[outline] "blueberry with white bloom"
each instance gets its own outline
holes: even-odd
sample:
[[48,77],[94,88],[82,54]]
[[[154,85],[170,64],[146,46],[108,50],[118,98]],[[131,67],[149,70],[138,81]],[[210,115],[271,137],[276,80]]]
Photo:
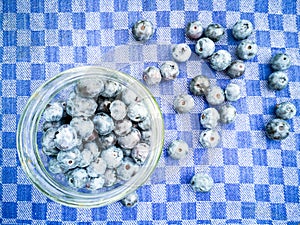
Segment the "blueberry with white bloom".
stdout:
[[103,176],[105,180],[104,186],[108,187],[112,186],[116,183],[117,179],[117,174],[115,169],[106,169],[106,170]]
[[254,58],[258,51],[258,47],[256,43],[253,41],[247,39],[240,42],[237,48],[237,55],[240,59],[247,60]]
[[57,160],[61,168],[65,171],[72,169],[76,167],[80,164],[81,160],[82,160],[80,150],[77,148],[73,148],[73,149],[65,151],[60,151],[57,155]]
[[127,113],[125,102],[124,104],[122,101],[118,100],[114,100],[110,105],[110,107],[109,108],[111,117],[115,120],[121,120],[125,118]]
[[177,63],[173,61],[165,61],[160,67],[160,71],[163,79],[166,80],[174,80],[179,74],[179,68]]
[[103,91],[104,89],[104,83],[102,80],[98,79],[82,79],[78,81],[75,87],[75,89],[76,93],[77,93],[83,97],[88,98],[93,98],[99,95],[99,93]]
[[151,130],[147,130],[145,131],[141,131],[141,141],[148,144],[149,145],[151,144],[152,132]]
[[137,103],[133,103],[128,106],[127,111],[127,115],[130,119],[131,120],[135,122],[139,122],[145,120],[149,113],[148,110],[144,104],[145,103],[139,102]]
[[141,100],[142,100],[140,96],[139,96],[133,91],[127,88],[126,88],[122,91],[121,96],[121,101],[125,103],[127,105],[131,105],[129,104],[134,103],[141,102]]
[[144,143],[138,143],[131,151],[131,156],[135,162],[139,165],[143,165],[146,160],[149,154],[150,150],[150,146],[148,144]]
[[107,149],[106,149],[101,152],[101,158],[106,161],[107,167],[107,168],[112,169],[117,167],[121,164],[123,157],[123,153],[122,149],[119,148],[115,146],[112,146]]
[[277,119],[273,119],[268,122],[265,129],[266,129],[266,136],[273,140],[282,140],[288,137],[289,135],[290,129],[290,125],[285,120],[276,118]]
[[68,183],[71,187],[78,188],[82,188],[86,187],[87,183],[88,183],[89,179],[88,175],[85,169],[80,168],[76,168],[76,169],[69,171],[66,175],[66,176]]
[[116,97],[117,95],[121,93],[122,89],[123,88],[121,84],[115,81],[111,80],[106,80],[104,83],[104,90],[99,94],[102,96],[108,98]]
[[71,126],[67,124],[64,124],[58,128],[55,134],[55,138],[54,140],[55,146],[59,149],[63,151],[71,149],[81,144],[81,140],[78,138],[76,130]]
[[235,60],[227,67],[226,71],[228,76],[233,79],[236,78],[240,77],[244,74],[245,70],[245,65],[244,61],[240,60]]
[[93,151],[92,153],[88,148],[84,148],[81,152],[81,160],[78,166],[81,167],[85,167],[89,166],[94,159]]
[[219,24],[210,24],[205,30],[204,35],[210,39],[215,42],[219,41],[225,33],[225,29]]
[[273,72],[268,78],[268,87],[272,90],[281,90],[285,88],[288,84],[289,80],[288,75],[285,71],[275,71],[277,72]]
[[52,157],[54,158],[50,158],[48,166],[49,171],[54,174],[64,173],[62,172],[64,172],[60,166],[59,162],[58,162],[56,157]]
[[207,58],[213,54],[215,50],[215,44],[211,39],[204,37],[205,38],[201,38],[196,42],[195,51],[199,56],[201,58]]
[[92,121],[87,117],[73,117],[71,121],[70,120],[70,125],[76,130],[78,137],[84,139],[84,140],[88,140],[88,139],[92,134],[94,130],[94,125]]
[[220,117],[220,121],[225,124],[231,123],[235,120],[236,116],[236,108],[233,106],[229,104],[225,104],[227,105],[222,105],[219,110]]
[[178,62],[186,62],[190,57],[192,52],[190,48],[187,44],[183,43],[179,43],[181,44],[176,44],[172,49],[172,55],[174,60]]
[[67,102],[66,110],[69,115],[73,117],[78,116],[83,116],[87,117],[92,116],[95,112],[97,108],[97,104],[95,100],[91,98],[84,98],[73,92],[69,95]]
[[151,121],[149,116],[145,118],[146,119],[138,123],[138,127],[143,130],[149,130],[151,127]]
[[214,108],[210,107],[211,108],[207,108],[201,113],[200,120],[201,125],[205,128],[207,128],[211,129],[216,127],[217,126],[220,119],[220,115],[218,111]]
[[241,97],[241,90],[239,85],[232,83],[231,83],[227,85],[224,92],[225,94],[226,99],[229,101],[236,101],[240,99]]
[[126,157],[121,163],[119,167],[116,169],[117,173],[117,178],[118,178],[125,181],[129,180],[132,177],[137,173],[139,169],[139,165],[134,162],[132,158],[128,157]]
[[160,69],[154,66],[148,66],[143,72],[143,79],[147,85],[153,85],[158,84],[160,83],[162,78],[161,74]]
[[285,120],[293,118],[296,114],[297,110],[294,104],[290,102],[283,102],[281,103],[276,105],[276,110],[275,112],[277,117]]
[[95,160],[96,161],[91,162],[89,166],[86,169],[87,172],[90,177],[98,177],[99,175],[103,175],[105,172],[107,167],[107,163],[103,158],[99,157]]
[[139,130],[135,128],[132,128],[130,132],[127,135],[123,136],[119,136],[117,139],[119,145],[123,148],[127,149],[131,149],[135,147],[140,141],[141,137],[141,134]]
[[210,81],[206,76],[202,75],[198,75],[191,80],[189,88],[192,93],[193,94],[198,96],[205,95],[207,91],[210,86]]
[[116,135],[112,132],[106,135],[100,135],[99,138],[99,147],[102,149],[106,149],[116,144],[117,140]]
[[46,107],[43,113],[43,117],[46,121],[51,122],[53,122],[61,120],[63,116],[64,112],[64,107],[62,103],[60,102],[52,102],[54,103],[49,103]]
[[150,21],[146,20],[140,20],[136,22],[132,28],[132,31],[134,39],[138,41],[145,41],[149,40],[152,36],[154,32],[154,28],[152,23]]
[[128,134],[131,130],[132,126],[132,124],[131,120],[125,118],[124,120],[115,121],[115,124],[114,133],[119,136],[124,136]]
[[253,27],[252,23],[248,20],[239,20],[239,21],[235,23],[232,29],[232,33],[235,39],[240,40],[246,39],[247,38],[251,35],[253,31]]
[[230,53],[226,50],[218,50],[218,51],[212,54],[209,59],[210,65],[214,70],[218,71],[222,71],[226,69],[231,63],[231,57]]
[[187,37],[193,40],[197,40],[201,37],[203,33],[203,29],[202,25],[200,21],[195,21],[188,23],[188,24],[186,28],[186,33]]
[[187,143],[185,141],[181,140],[174,140],[169,146],[167,150],[168,154],[171,158],[176,159],[178,160],[186,157],[189,151],[189,147]]
[[105,183],[105,178],[101,176],[97,177],[95,177],[90,179],[87,184],[86,186],[90,189],[93,190],[97,190],[103,187]]
[[206,95],[205,95],[207,102],[211,105],[218,105],[222,104],[225,100],[225,96],[224,92],[222,88],[218,86],[211,86],[207,91]]
[[98,145],[94,142],[86,142],[88,143],[84,143],[83,148],[83,152],[86,148],[86,150],[92,153],[93,159],[94,160],[99,157],[100,151]]
[[50,128],[45,132],[43,133],[42,142],[42,150],[45,154],[51,156],[51,155],[55,155],[60,151],[58,150],[60,149],[56,148],[54,138],[55,140],[55,135],[57,131],[57,128]]
[[218,131],[214,129],[209,129],[205,130],[200,133],[200,137],[199,140],[201,144],[204,148],[213,148],[217,146],[219,144],[220,140],[220,135]]
[[291,61],[290,56],[285,53],[277,53],[271,60],[271,66],[273,70],[279,71],[286,70],[290,67],[291,63]]
[[195,105],[194,100],[191,95],[185,94],[181,94],[177,96],[176,97],[173,103],[174,107],[175,110],[179,113],[186,113],[190,111],[194,108]]
[[138,196],[136,192],[132,192],[123,199],[122,198],[121,203],[126,207],[133,207],[137,204],[138,200]]
[[207,174],[203,173],[198,173],[194,175],[191,180],[190,183],[192,187],[195,192],[206,192],[210,191],[213,186],[214,182],[211,176]]
[[46,131],[51,128],[55,128],[57,129],[62,125],[62,121],[57,121],[47,122],[48,121],[44,122],[42,126],[44,132],[45,131]]
[[104,135],[108,134],[112,132],[114,128],[114,122],[112,118],[108,115],[105,113],[102,112],[98,113],[94,116],[93,120],[95,128],[99,135]]

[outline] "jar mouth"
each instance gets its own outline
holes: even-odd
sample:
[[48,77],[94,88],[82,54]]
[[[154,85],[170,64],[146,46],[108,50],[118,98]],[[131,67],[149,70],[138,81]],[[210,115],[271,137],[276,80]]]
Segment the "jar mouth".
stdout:
[[[117,201],[134,191],[144,183],[145,183],[155,168],[159,160],[162,151],[164,139],[164,126],[161,111],[155,99],[148,89],[140,82],[131,76],[118,71],[102,67],[92,66],[87,66],[70,69],[62,72],[46,82],[35,91],[29,99],[25,107],[18,124],[17,135],[17,147],[19,159],[23,169],[34,185],[37,188],[49,198],[59,203],[72,207],[82,207],[87,208],[104,206]],[[72,86],[81,78],[102,78],[112,80],[118,82],[138,94],[143,100],[150,113],[150,118],[152,126],[151,151],[145,163],[136,175],[129,180],[113,189],[105,191],[96,191],[82,192],[62,184],[55,179],[53,175],[49,173],[44,164],[44,159],[45,155],[41,154],[39,143],[39,128],[42,114],[45,108],[50,101],[59,96],[66,94],[65,90]]]

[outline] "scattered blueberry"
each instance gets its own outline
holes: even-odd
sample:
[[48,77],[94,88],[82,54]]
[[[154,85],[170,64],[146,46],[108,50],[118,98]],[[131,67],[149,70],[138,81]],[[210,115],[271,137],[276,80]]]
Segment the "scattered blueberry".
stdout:
[[200,137],[199,140],[201,144],[204,148],[213,148],[217,146],[219,144],[220,140],[220,136],[218,131],[213,129],[209,129],[205,130],[200,133]]
[[282,140],[288,137],[289,135],[290,130],[290,126],[285,120],[276,118],[269,121],[266,126],[266,131],[267,137],[268,137],[273,140]]
[[285,88],[288,84],[288,80],[289,81],[287,73],[283,71],[275,71],[277,72],[273,72],[268,78],[268,87],[272,90],[281,90]]
[[253,41],[247,39],[240,42],[237,48],[237,55],[240,59],[247,60],[254,58],[257,53],[258,49],[258,48],[257,44]]
[[219,110],[220,117],[220,121],[225,124],[231,123],[235,120],[236,116],[236,108],[230,104],[224,104],[226,105],[222,105]]
[[179,113],[186,113],[192,110],[193,109],[195,105],[194,100],[191,95],[185,94],[179,94],[175,99],[173,105],[174,105],[174,109]]
[[106,169],[106,170],[104,174],[105,181],[104,186],[109,187],[113,186],[116,182],[117,181],[117,177],[116,170],[114,169]]
[[224,92],[225,94],[226,100],[231,101],[236,101],[240,99],[241,97],[241,90],[239,85],[232,83],[231,83],[227,85]]
[[210,105],[218,105],[222,104],[225,100],[225,96],[224,92],[222,88],[218,86],[211,86],[210,89],[209,87],[205,96],[207,101]]
[[201,58],[207,58],[213,54],[215,50],[215,44],[211,39],[204,37],[205,38],[201,38],[196,42],[195,51],[199,56]]
[[225,32],[225,29],[219,24],[210,24],[205,30],[204,35],[208,38],[215,42],[219,41],[221,39]]
[[163,79],[166,80],[174,80],[179,74],[179,68],[177,63],[173,61],[165,61],[160,67],[160,71]]
[[214,182],[211,176],[207,174],[203,173],[196,173],[192,178],[190,182],[192,187],[195,192],[206,192],[210,191],[213,186]]
[[183,43],[179,44],[176,44],[172,49],[172,55],[174,60],[178,62],[185,62],[190,58],[191,54],[192,53],[190,48],[187,44]]
[[81,153],[81,160],[78,166],[81,167],[86,167],[88,166],[93,162],[94,158],[93,152],[88,149],[89,148],[85,148],[81,151],[80,155]]
[[229,77],[233,79],[236,78],[237,78],[243,75],[245,71],[245,65],[244,61],[240,60],[236,60],[234,61],[227,67],[226,71]]
[[174,140],[170,145],[167,150],[170,157],[178,160],[183,158],[186,157],[189,151],[189,147],[187,143],[185,141],[181,140]]
[[189,88],[192,93],[193,94],[199,96],[204,95],[206,94],[208,89],[210,86],[210,82],[208,78],[206,76],[202,75],[197,75],[199,76],[194,77],[191,81]]
[[160,83],[162,78],[161,73],[159,68],[152,66],[148,66],[143,72],[143,79],[147,85],[155,85]]
[[132,192],[123,199],[122,198],[121,203],[126,207],[133,207],[137,204],[138,200],[138,196],[136,192]]
[[191,39],[193,40],[197,40],[198,39],[202,36],[203,32],[203,28],[201,22],[199,21],[195,21],[188,23],[188,24],[186,28],[186,36]]
[[151,126],[151,121],[149,116],[145,118],[146,119],[138,123],[138,127],[143,130],[150,130]]
[[281,103],[276,105],[276,110],[275,112],[277,117],[285,120],[293,118],[296,114],[297,110],[294,104],[290,102],[283,102]]
[[291,65],[291,61],[290,56],[284,53],[277,53],[271,60],[271,65],[272,69],[277,70],[275,71],[280,71],[287,70],[290,66]]
[[144,20],[138,20],[134,25],[132,29],[133,37],[138,41],[145,41],[149,40],[152,36],[154,32],[154,28],[152,23],[150,21]]
[[104,149],[106,149],[116,144],[117,140],[116,135],[112,132],[106,135],[100,135],[99,138],[99,148],[103,150]]
[[217,126],[220,119],[220,115],[218,111],[214,108],[210,108],[212,107],[204,109],[200,117],[200,121],[201,125],[205,128],[211,129],[216,127]]
[[123,90],[121,94],[121,101],[125,103],[126,105],[130,105],[132,103],[136,103],[141,102],[141,98],[134,92],[131,90],[127,88]]
[[61,167],[60,166],[59,162],[58,162],[56,157],[52,157],[54,158],[50,158],[48,166],[49,171],[54,174],[64,173],[63,172],[63,171]]
[[218,51],[212,54],[209,59],[210,66],[215,70],[218,71],[222,71],[226,69],[231,63],[231,57],[230,53],[226,50],[218,50]]
[[247,38],[252,34],[253,30],[253,26],[251,22],[247,20],[239,20],[239,21],[235,23],[232,29],[232,33],[235,39],[240,40],[246,39]]

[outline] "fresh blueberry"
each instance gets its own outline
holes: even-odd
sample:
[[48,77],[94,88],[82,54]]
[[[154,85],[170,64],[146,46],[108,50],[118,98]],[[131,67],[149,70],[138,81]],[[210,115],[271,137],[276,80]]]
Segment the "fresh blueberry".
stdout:
[[81,156],[80,150],[77,148],[73,148],[73,149],[65,151],[60,151],[57,156],[57,160],[61,168],[65,171],[75,168],[79,165],[82,159]]
[[60,151],[58,150],[60,149],[56,148],[54,138],[55,140],[55,135],[57,131],[57,129],[55,128],[50,128],[45,132],[43,133],[42,142],[42,150],[45,154],[50,156],[53,155],[58,155],[56,154]]
[[104,172],[104,177],[105,181],[104,186],[109,187],[113,186],[116,182],[117,181],[117,177],[116,170],[114,169],[106,169],[105,174]]
[[295,106],[295,105],[290,102],[283,102],[281,103],[276,105],[276,110],[275,112],[277,117],[285,120],[293,118],[296,114],[297,110]]
[[158,84],[160,83],[162,78],[161,74],[160,69],[154,66],[148,66],[143,72],[143,79],[148,86]]
[[210,81],[206,76],[202,75],[198,75],[191,80],[189,88],[192,93],[193,94],[198,96],[205,95],[207,91],[210,86]]
[[81,153],[81,160],[78,166],[81,167],[85,167],[89,166],[94,159],[93,151],[92,153],[89,149],[85,148],[81,151],[80,155]]
[[275,71],[277,72],[273,72],[268,78],[268,87],[272,90],[281,90],[285,88],[288,84],[289,79],[288,78],[288,74],[286,72],[282,71]]
[[102,158],[106,161],[107,167],[107,168],[112,169],[117,167],[121,164],[123,157],[123,151],[119,148],[115,146],[112,146],[107,149],[103,150],[101,153],[101,158]]
[[222,105],[219,110],[220,117],[220,121],[225,124],[231,123],[235,120],[236,116],[236,108],[233,106],[229,104],[224,104],[226,105]]
[[117,140],[116,135],[112,132],[106,135],[100,135],[99,138],[99,148],[103,150],[104,149],[106,149],[116,144]]
[[240,59],[247,60],[254,58],[257,53],[258,49],[257,44],[253,41],[247,39],[240,42],[237,48],[237,55]]
[[139,168],[138,164],[135,163],[132,159],[133,158],[126,157],[121,163],[121,165],[116,169],[117,173],[117,178],[118,178],[125,181],[129,180],[132,177],[138,172]]
[[149,146],[151,143],[152,136],[152,132],[151,130],[147,130],[145,131],[141,131],[141,141],[148,144]]
[[80,96],[73,92],[69,95],[67,102],[66,110],[69,115],[73,117],[79,116],[83,116],[87,117],[92,116],[95,112],[97,108],[97,104],[95,100],[91,98],[84,98]]
[[148,110],[144,104],[145,103],[139,102],[137,103],[133,103],[128,106],[127,111],[127,115],[132,121],[136,122],[140,122],[144,120],[145,120],[149,113],[148,114]]
[[106,160],[102,159],[104,158],[98,157],[95,161],[91,162],[89,166],[86,169],[87,172],[90,177],[98,177],[99,175],[103,175],[105,173],[107,166]]
[[144,20],[138,20],[134,25],[132,29],[133,37],[138,41],[145,41],[149,40],[152,36],[154,32],[154,28],[152,23],[150,21]]
[[190,182],[192,187],[195,192],[206,192],[210,191],[213,186],[214,182],[211,176],[207,174],[203,173],[196,173],[192,178]]
[[218,71],[222,71],[226,69],[231,63],[231,57],[230,53],[226,50],[218,50],[218,51],[212,54],[209,59],[210,66],[215,70]]
[[234,61],[227,67],[226,71],[229,77],[233,79],[236,78],[237,78],[243,75],[245,71],[245,65],[244,61],[240,60],[236,60]]
[[130,105],[132,103],[136,103],[141,102],[142,99],[133,91],[127,88],[126,88],[122,91],[121,96],[121,101],[125,103],[126,105]]
[[195,51],[199,56],[201,58],[207,58],[213,54],[215,50],[215,44],[211,39],[204,37],[205,38],[201,38],[196,42]]
[[208,129],[201,132],[199,140],[201,144],[204,148],[213,148],[217,146],[219,144],[220,140],[220,136],[218,131],[213,129]]
[[128,134],[131,130],[132,126],[132,124],[131,120],[125,118],[124,120],[115,121],[115,126],[114,133],[119,136],[124,136]]
[[122,198],[121,203],[126,207],[133,207],[137,204],[138,200],[138,196],[136,192],[132,192],[123,199]]
[[291,65],[291,61],[290,56],[284,53],[277,53],[271,60],[271,65],[272,69],[276,70],[277,71],[287,70],[290,66]]
[[84,139],[84,140],[88,140],[88,139],[92,134],[94,130],[94,125],[92,121],[87,117],[73,117],[73,118],[70,122],[70,126],[71,126],[76,130],[78,137]]
[[185,94],[181,94],[177,96],[176,97],[173,103],[174,107],[175,110],[179,113],[186,113],[190,111],[194,108],[195,105],[194,100],[191,95]]
[[89,179],[88,180],[88,175],[85,169],[80,168],[76,168],[76,169],[69,171],[66,175],[66,176],[68,183],[71,187],[78,188],[82,188],[86,187],[87,184]]
[[253,26],[251,22],[247,20],[239,20],[239,21],[235,23],[232,29],[232,33],[235,39],[240,40],[246,39],[247,38],[252,34],[253,30]]
[[165,80],[174,80],[179,74],[179,68],[177,63],[173,61],[166,61],[161,65],[160,70],[162,77]]
[[239,85],[232,83],[231,83],[227,85],[224,92],[225,94],[226,100],[231,101],[236,101],[240,99],[241,97],[241,90]]
[[209,87],[205,96],[207,101],[210,105],[218,105],[222,104],[225,100],[225,96],[224,92],[222,88],[218,86],[211,86],[210,89]]
[[200,121],[201,125],[205,128],[211,129],[216,127],[217,126],[220,119],[220,115],[218,111],[214,108],[210,108],[212,107],[204,109],[200,117]]
[[219,41],[221,39],[225,32],[225,29],[219,24],[210,24],[205,30],[204,35],[208,38],[215,42]]
[[97,146],[96,142],[88,142],[83,144],[83,150],[81,151],[85,151],[86,150],[92,153],[93,159],[93,160],[97,159],[100,153],[98,145]]
[[150,150],[150,146],[148,144],[144,143],[138,143],[131,151],[131,156],[135,162],[139,165],[143,165],[146,160],[149,154]]
[[186,28],[186,36],[191,39],[193,40],[197,40],[201,37],[203,33],[203,29],[202,25],[200,21],[195,21],[188,23],[188,24]]
[[109,108],[111,117],[115,120],[121,120],[125,118],[127,113],[127,111],[125,103],[124,103],[120,100],[115,100],[111,103]]
[[117,139],[119,145],[123,148],[127,149],[131,149],[135,147],[140,141],[141,137],[141,134],[139,130],[135,128],[132,128],[130,132],[127,135],[123,136],[119,136]]
[[95,177],[90,179],[88,183],[86,185],[89,189],[93,190],[97,190],[103,187],[105,183],[105,178],[104,178],[101,176],[97,177]]
[[98,79],[82,79],[78,81],[75,87],[75,89],[76,93],[77,93],[83,97],[88,98],[93,98],[99,95],[99,93],[103,91],[104,89],[104,83],[102,80]]
[[64,107],[61,102],[52,102],[54,103],[49,103],[46,107],[43,113],[43,117],[46,121],[51,122],[56,122],[61,120],[63,116],[64,112]]
[[288,137],[289,135],[290,130],[290,126],[285,120],[276,118],[269,121],[266,126],[266,136],[273,140],[282,140]]
[[192,53],[190,48],[187,44],[183,43],[179,43],[181,44],[176,44],[172,49],[172,55],[174,60],[178,62],[185,62],[190,58],[191,54]]
[[59,149],[63,151],[71,149],[81,144],[81,140],[79,139],[78,138],[76,130],[71,126],[67,124],[64,124],[58,128],[55,134],[55,138],[54,140],[55,146]]
[[50,158],[48,166],[49,171],[54,174],[64,173],[63,172],[63,171],[61,167],[60,166],[59,162],[58,162],[56,157],[52,157],[54,158]]
[[95,128],[99,135],[106,135],[112,132],[114,128],[114,122],[112,118],[108,115],[106,113],[100,112],[102,113],[98,113],[94,116],[93,120]]
[[115,97],[121,93],[123,86],[119,83],[112,80],[106,80],[104,83],[104,90],[99,94],[104,97],[109,98]]
[[183,158],[186,157],[189,151],[189,147],[187,143],[185,141],[181,140],[174,140],[170,145],[167,150],[168,154],[171,158],[176,159],[178,160]]
[[62,121],[57,121],[49,122],[45,121],[42,126],[44,132],[45,131],[46,131],[51,128],[55,128],[57,129],[62,125]]
[[138,123],[138,127],[142,130],[150,130],[151,128],[151,121],[149,116],[145,118],[146,119]]

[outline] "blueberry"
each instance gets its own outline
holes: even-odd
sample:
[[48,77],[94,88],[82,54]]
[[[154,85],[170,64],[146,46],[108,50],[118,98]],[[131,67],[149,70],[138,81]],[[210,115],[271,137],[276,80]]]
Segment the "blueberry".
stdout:
[[221,39],[225,32],[225,29],[219,24],[210,24],[205,30],[204,35],[208,38],[215,42],[219,41]]
[[108,115],[106,113],[100,112],[101,113],[97,113],[94,117],[93,120],[95,128],[99,135],[106,135],[112,132],[114,128],[114,122],[112,118]]
[[102,158],[106,161],[107,167],[107,168],[112,169],[117,167],[121,164],[123,157],[123,153],[121,149],[115,146],[112,146],[107,149],[103,150],[101,153],[101,158]]
[[141,134],[141,141],[148,144],[149,145],[151,144],[152,132],[151,130],[145,130],[147,131],[142,131]]
[[199,21],[195,21],[188,23],[188,24],[186,28],[186,36],[191,39],[193,40],[197,40],[198,39],[202,36],[203,32],[203,28],[201,22]]
[[124,120],[120,120],[115,122],[115,126],[114,133],[119,136],[124,136],[128,134],[131,130],[132,126],[132,124],[131,120],[125,118]]
[[106,80],[104,83],[104,90],[99,94],[104,97],[109,98],[115,97],[121,93],[122,91],[123,86],[119,83],[112,80]]
[[76,130],[71,126],[67,124],[64,124],[58,128],[55,134],[55,138],[54,140],[55,146],[59,149],[64,151],[67,150],[71,149],[81,144],[81,140],[79,139],[78,139]]
[[277,117],[285,120],[293,118],[296,114],[297,110],[295,106],[295,105],[290,102],[283,102],[281,103],[276,105],[276,110],[275,112]]
[[57,121],[49,122],[45,121],[42,126],[44,132],[45,131],[46,131],[51,128],[55,128],[57,129],[62,125],[62,121]]
[[287,70],[290,66],[291,65],[291,61],[290,56],[284,53],[277,53],[271,60],[271,65],[272,69],[276,70],[277,71]]
[[195,51],[199,56],[201,58],[207,58],[213,54],[215,50],[215,44],[211,39],[204,37],[205,38],[201,38],[196,42]]
[[116,135],[112,132],[106,135],[100,135],[99,138],[99,147],[102,149],[106,149],[116,144],[117,140]]
[[103,175],[105,172],[107,167],[107,163],[106,162],[103,158],[99,157],[95,160],[96,161],[91,162],[89,166],[86,169],[87,172],[90,177],[98,177],[99,175]]
[[226,71],[228,76],[233,79],[236,78],[237,78],[243,75],[245,71],[245,65],[244,61],[240,60],[236,60],[234,61],[227,67]]
[[125,181],[129,180],[132,177],[138,172],[139,168],[138,164],[135,163],[132,159],[133,158],[126,157],[121,163],[121,164],[117,169],[117,178],[118,178]]
[[84,148],[81,152],[81,160],[78,166],[81,167],[85,167],[89,166],[94,159],[93,151],[92,153],[88,148]]
[[104,89],[104,83],[102,80],[98,79],[82,79],[78,81],[75,87],[75,89],[76,93],[77,93],[83,97],[88,98],[93,98],[99,95],[99,93],[103,91]]
[[144,20],[138,20],[134,25],[132,29],[133,37],[138,41],[145,41],[149,40],[152,36],[154,32],[154,28],[152,23],[150,21]]
[[236,84],[231,83],[227,85],[224,92],[225,94],[226,99],[229,101],[236,101],[240,99],[241,97],[241,91],[240,86]]
[[190,111],[194,108],[195,104],[194,105],[194,100],[191,95],[185,94],[181,94],[177,96],[176,97],[173,103],[174,107],[175,110],[179,113],[186,113]]
[[88,140],[88,139],[92,134],[94,130],[94,125],[92,121],[87,117],[73,117],[73,118],[70,122],[70,126],[71,126],[76,130],[78,137],[84,139],[84,140]]
[[174,80],[179,74],[179,68],[177,63],[173,61],[166,61],[161,65],[160,70],[162,76],[164,80]]
[[222,71],[226,69],[231,63],[231,57],[230,53],[226,50],[218,50],[218,51],[212,54],[209,59],[210,66],[215,70],[218,71]]
[[144,143],[138,143],[131,151],[131,156],[133,159],[138,165],[143,165],[146,160],[149,154],[150,148],[150,146],[148,144]]
[[97,104],[95,100],[91,98],[84,98],[72,92],[70,94],[66,104],[67,104],[66,109],[67,113],[71,116],[73,117],[78,116],[83,116],[87,117],[92,116],[95,112],[97,108]]
[[104,178],[101,176],[97,177],[95,177],[90,179],[86,186],[90,189],[93,190],[97,190],[103,187],[105,183],[105,178]]
[[226,105],[222,105],[219,110],[220,117],[220,121],[225,124],[226,124],[230,123],[234,121],[236,117],[236,108],[233,106],[229,104],[224,104]]
[[225,97],[224,92],[222,88],[218,86],[211,86],[207,91],[206,95],[205,95],[207,102],[211,105],[218,105],[222,104],[225,100]]
[[138,196],[136,192],[132,192],[123,199],[122,198],[121,203],[126,207],[133,207],[137,204],[138,200]]
[[59,161],[58,163],[57,158],[53,157],[54,158],[50,158],[48,166],[49,171],[54,174],[64,173],[63,172],[63,171],[61,167],[60,166]]
[[80,150],[77,148],[73,148],[73,149],[65,151],[60,151],[57,155],[57,160],[61,168],[65,171],[75,168],[79,165],[82,159],[81,156]]
[[51,122],[56,122],[62,119],[64,112],[64,107],[61,102],[52,102],[54,103],[49,103],[46,107],[43,113],[43,117],[46,121]]
[[277,72],[273,72],[268,78],[268,87],[272,90],[281,90],[285,88],[288,84],[288,80],[289,81],[287,73],[283,71],[275,71]]
[[189,147],[187,143],[185,141],[181,140],[174,140],[170,145],[167,150],[168,153],[171,158],[176,159],[178,160],[183,158],[186,157],[189,151]]
[[232,29],[232,33],[235,39],[240,40],[246,39],[247,38],[252,34],[253,30],[253,26],[251,22],[247,20],[239,20],[239,21],[235,23]]
[[142,130],[150,130],[151,128],[151,121],[149,116],[145,118],[146,119],[138,123],[138,127]]
[[126,105],[130,105],[132,103],[136,103],[141,102],[142,99],[133,91],[127,88],[126,88],[122,91],[121,96],[121,101],[125,103]]
[[92,153],[93,159],[93,160],[97,159],[100,153],[98,146],[95,142],[86,142],[88,143],[84,143],[83,148],[82,152],[83,151],[85,151],[86,150]]
[[208,129],[201,132],[199,140],[201,144],[204,148],[213,148],[217,146],[219,144],[220,140],[220,136],[218,131],[213,129]]
[[106,169],[105,174],[104,172],[104,177],[105,181],[104,186],[109,187],[113,186],[116,182],[117,181],[117,177],[116,170],[114,169]]
[[127,113],[126,104],[119,100],[115,100],[110,104],[109,108],[111,117],[115,120],[121,120],[125,118]]
[[162,78],[161,73],[159,68],[152,66],[150,66],[146,68],[143,72],[143,79],[147,85],[153,85],[158,84],[160,83]]
[[60,149],[56,148],[54,138],[55,140],[55,135],[57,131],[57,129],[55,128],[50,128],[45,132],[43,133],[42,142],[42,150],[45,154],[50,156],[53,155],[58,155],[56,154],[60,151],[58,150]]
[[253,41],[247,39],[240,42],[237,48],[237,55],[240,59],[247,60],[254,58],[257,53],[258,49],[257,44]]
[[206,108],[202,113],[200,117],[200,121],[201,125],[205,128],[207,128],[211,129],[216,127],[217,126],[220,119],[220,115],[218,111],[214,108]]
[[289,135],[290,130],[290,126],[285,120],[276,118],[269,121],[266,126],[266,133],[267,137],[273,140],[282,140],[288,137]]
[[191,80],[189,88],[192,93],[193,94],[198,96],[205,95],[207,91],[210,86],[210,82],[208,78],[206,76],[202,75],[198,75]]
[[66,175],[67,180],[69,185],[72,187],[78,188],[82,188],[86,187],[86,185],[89,179],[88,180],[88,175],[85,169],[80,168],[76,168],[76,169],[69,171]]
[[119,145],[123,148],[127,149],[131,149],[135,147],[140,141],[141,137],[141,134],[138,129],[134,128],[132,128],[130,132],[127,135],[123,136],[119,136],[117,139]]
[[176,44],[172,49],[172,55],[174,60],[178,62],[185,62],[190,58],[191,54],[192,53],[190,48],[187,44],[183,43],[179,43],[181,44]]
[[145,120],[148,115],[148,111],[146,107],[142,102],[137,102],[139,103],[133,103],[128,106],[127,111],[127,115],[130,119],[131,120],[135,122],[139,122]]
[[190,183],[192,187],[195,192],[206,192],[210,191],[213,186],[214,182],[211,176],[207,174],[203,173],[198,173],[194,175],[191,180]]

